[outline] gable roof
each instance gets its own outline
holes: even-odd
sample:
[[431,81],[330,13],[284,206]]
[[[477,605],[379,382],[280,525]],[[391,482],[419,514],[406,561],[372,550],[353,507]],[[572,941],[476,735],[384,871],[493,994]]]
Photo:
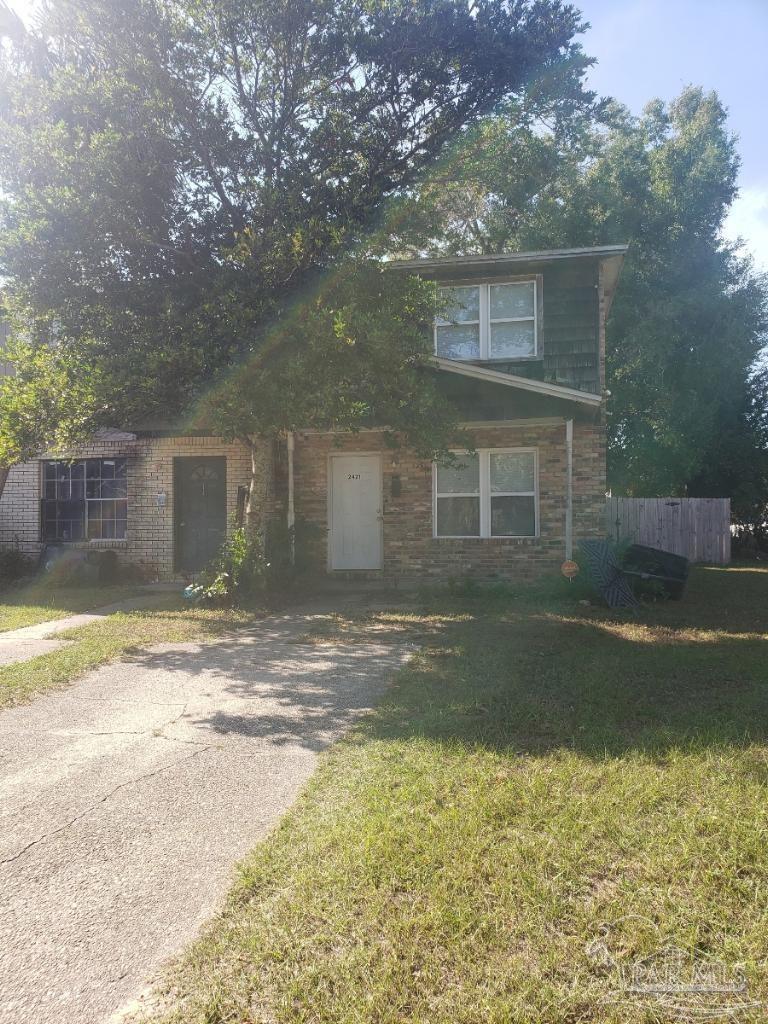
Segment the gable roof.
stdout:
[[554,397],[587,405],[593,408],[600,406],[602,399],[600,395],[552,383],[535,380],[470,363],[457,361],[436,356],[432,359],[438,369],[491,383],[502,384],[506,386],[547,396]]
[[528,251],[496,254],[442,257],[433,258],[429,257],[404,260],[392,260],[386,265],[392,268],[425,273],[429,277],[448,279],[465,269],[473,274],[496,273],[508,266],[513,267],[517,264],[546,265],[564,261],[598,259],[602,262],[606,317],[610,308],[623,262],[629,247],[628,243],[598,246]]

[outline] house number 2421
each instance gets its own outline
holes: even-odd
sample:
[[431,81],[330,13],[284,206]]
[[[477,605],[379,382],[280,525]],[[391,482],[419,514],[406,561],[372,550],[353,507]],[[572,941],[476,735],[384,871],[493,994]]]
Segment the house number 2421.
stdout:
[[350,473],[349,475],[348,473],[348,480],[357,480],[361,479],[361,474],[359,473],[354,474]]

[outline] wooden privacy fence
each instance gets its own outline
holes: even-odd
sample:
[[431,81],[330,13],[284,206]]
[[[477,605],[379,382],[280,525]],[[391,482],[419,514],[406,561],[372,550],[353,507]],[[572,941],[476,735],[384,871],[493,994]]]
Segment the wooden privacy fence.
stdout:
[[730,563],[731,545],[730,514],[730,498],[639,498],[612,497],[607,499],[606,508],[607,529],[610,537],[615,541],[625,540],[683,555],[692,561],[725,564]]

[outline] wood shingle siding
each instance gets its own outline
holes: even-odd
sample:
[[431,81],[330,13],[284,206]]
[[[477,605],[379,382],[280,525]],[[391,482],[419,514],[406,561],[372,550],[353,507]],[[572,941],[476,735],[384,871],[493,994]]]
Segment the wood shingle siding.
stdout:
[[597,265],[590,263],[573,268],[557,267],[546,270],[544,274],[543,297],[544,312],[542,329],[543,379],[555,383],[596,393],[600,390],[599,369]]
[[[515,266],[513,275],[534,277],[538,280],[541,293],[539,333],[539,351],[536,357],[472,362],[530,379],[546,381],[597,394],[601,391],[599,326],[600,318],[599,264],[597,260],[583,260],[574,265],[532,263]],[[511,280],[513,276],[508,268],[495,266],[490,273],[486,268],[481,276],[462,275],[460,284]]]
[[[565,418],[573,417],[593,421],[594,413],[590,410],[575,409],[573,403],[558,398],[539,395],[484,381],[470,379],[449,373],[440,373],[440,388],[458,410],[461,419],[466,422],[478,422],[512,420],[530,417],[554,416]],[[508,370],[531,379],[531,375],[519,372],[521,367],[517,366]],[[492,368],[498,369],[495,363]]]

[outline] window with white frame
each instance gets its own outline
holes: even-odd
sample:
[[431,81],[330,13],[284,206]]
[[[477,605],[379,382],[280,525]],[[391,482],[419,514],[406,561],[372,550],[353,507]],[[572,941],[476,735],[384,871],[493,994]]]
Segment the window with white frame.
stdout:
[[518,359],[537,356],[538,346],[537,281],[532,279],[520,281],[447,286],[438,289],[438,302],[440,313],[435,322],[435,352],[440,357],[457,360]]
[[435,463],[434,480],[434,532],[436,537],[533,537],[538,535],[538,515],[537,506],[538,484],[537,454],[535,449],[485,449],[472,454],[457,453],[457,464],[444,466]]

